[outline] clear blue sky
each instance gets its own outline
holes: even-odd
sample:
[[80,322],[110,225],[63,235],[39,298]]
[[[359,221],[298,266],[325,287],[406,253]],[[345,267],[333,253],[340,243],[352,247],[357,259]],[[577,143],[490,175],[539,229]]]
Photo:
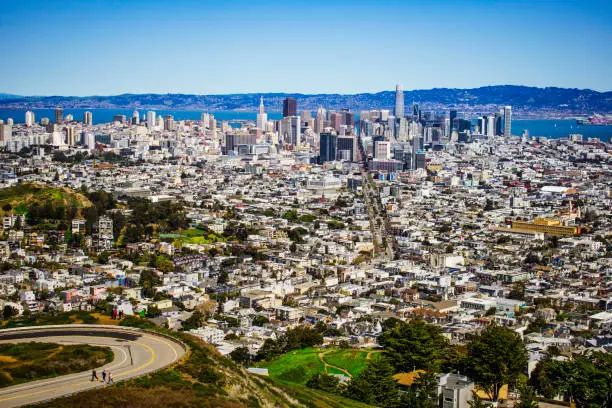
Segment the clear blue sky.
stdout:
[[439,87],[473,87],[501,84],[572,87],[612,91],[612,0],[523,1],[433,0],[344,1],[328,0],[281,1],[203,0],[146,1],[46,0],[0,0],[0,92],[28,95],[107,95],[121,93],[233,93],[256,92],[352,93],[394,89],[395,83],[403,83],[406,90]]

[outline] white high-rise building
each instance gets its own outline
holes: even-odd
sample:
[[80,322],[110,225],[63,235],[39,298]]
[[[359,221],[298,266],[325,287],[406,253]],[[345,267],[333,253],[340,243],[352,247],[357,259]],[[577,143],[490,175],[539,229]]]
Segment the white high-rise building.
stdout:
[[140,121],[140,119],[139,112],[136,110],[134,110],[132,117],[132,123],[138,125]]
[[94,133],[89,132],[84,135],[84,143],[83,143],[87,149],[87,150],[91,151],[95,149],[95,137]]
[[404,117],[404,100],[403,85],[399,84],[396,85],[395,106],[395,117]]
[[85,111],[83,115],[83,121],[85,125],[87,125],[91,126],[93,121],[92,120],[92,112],[88,111]]
[[26,126],[31,127],[35,122],[35,117],[34,112],[30,111],[26,111],[25,116],[25,122]]
[[488,116],[487,119],[486,135],[489,137],[491,137],[495,136],[495,117],[493,116]]
[[264,110],[263,97],[260,97],[260,101],[259,110],[257,116],[257,129],[264,131],[266,130],[267,116],[267,115]]
[[217,125],[216,120],[212,114],[210,117],[209,124],[209,128],[213,145],[218,146],[217,131],[216,129]]
[[505,106],[504,109],[504,137],[510,137],[511,135],[512,112],[512,110],[511,106]]
[[147,128],[152,129],[155,127],[156,123],[155,119],[156,115],[155,111],[148,111],[147,114]]
[[203,129],[209,125],[210,117],[211,116],[207,113],[201,113],[201,125],[202,129]]

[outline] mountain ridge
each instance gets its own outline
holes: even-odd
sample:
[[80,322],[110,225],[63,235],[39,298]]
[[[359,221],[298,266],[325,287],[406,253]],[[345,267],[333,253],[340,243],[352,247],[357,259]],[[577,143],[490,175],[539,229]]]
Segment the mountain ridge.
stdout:
[[[392,109],[394,104],[395,91],[382,91],[374,93],[341,94],[337,93],[324,94],[284,93],[278,92],[268,93],[198,94],[168,93],[164,94],[148,93],[141,94],[125,93],[117,95],[67,96],[19,96],[11,97],[7,94],[0,94],[0,108],[21,109],[62,107],[67,108],[119,108],[197,110],[235,110],[256,111],[259,105],[260,96],[263,96],[267,111],[282,111],[282,100],[287,97],[296,97],[300,109],[317,109],[320,105],[332,110],[345,108],[353,110],[372,109]],[[439,110],[451,108],[484,108],[493,105],[512,105],[516,111],[531,111],[553,110],[568,113],[612,112],[612,91],[601,92],[588,89],[549,87],[533,87],[514,85],[493,85],[476,88],[436,88],[404,91],[404,99],[407,106],[413,102],[418,103],[431,110]]]

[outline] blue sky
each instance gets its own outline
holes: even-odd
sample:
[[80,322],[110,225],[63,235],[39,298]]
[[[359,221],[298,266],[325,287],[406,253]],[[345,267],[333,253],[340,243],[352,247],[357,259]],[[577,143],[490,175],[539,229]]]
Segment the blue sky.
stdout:
[[473,87],[502,84],[588,88],[604,91],[612,90],[612,1],[546,1],[413,0],[363,1],[310,0],[298,1],[208,1],[202,0],[146,1],[114,0],[18,1],[0,0],[0,39],[2,58],[0,65],[0,92],[29,95],[106,95],[121,93],[200,93],[204,94],[258,92],[344,93],[371,92],[393,89],[396,83],[403,83],[405,89],[424,89],[436,87]]

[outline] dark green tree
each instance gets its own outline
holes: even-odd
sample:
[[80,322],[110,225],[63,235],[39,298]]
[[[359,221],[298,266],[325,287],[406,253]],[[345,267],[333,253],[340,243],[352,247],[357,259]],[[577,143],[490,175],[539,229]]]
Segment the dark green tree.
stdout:
[[402,407],[411,408],[438,408],[438,382],[434,373],[430,372],[426,372],[424,373],[420,373],[415,379],[413,384],[407,392],[402,397]]
[[3,309],[2,314],[4,320],[7,320],[14,316],[16,316],[18,313],[16,309],[9,305],[5,305]]
[[471,341],[468,347],[468,364],[469,376],[478,384],[485,389],[494,401],[498,400],[500,388],[506,384],[515,385],[517,378],[527,366],[528,354],[519,335],[515,332],[505,327],[497,326],[489,326]]
[[237,363],[244,365],[248,364],[250,362],[251,358],[247,347],[239,347],[235,349],[229,354],[231,358],[231,359]]
[[449,347],[447,339],[443,336],[441,328],[427,323],[421,320],[414,320],[407,323],[403,322],[397,322],[393,328],[382,333],[379,338],[379,343],[383,346],[396,369],[401,372],[411,372],[416,369],[424,369],[433,371],[437,371],[444,358],[444,356]]
[[520,399],[518,403],[513,407],[518,408],[538,408],[539,405],[537,396],[534,391],[532,387],[525,386],[519,388],[520,395]]
[[397,381],[393,378],[394,370],[386,357],[381,359],[373,361],[358,375],[350,380],[346,392],[347,397],[372,405],[380,407],[395,407],[399,406],[400,399],[397,385]]
[[335,376],[322,373],[315,373],[310,377],[306,383],[307,387],[321,390],[332,393],[337,393],[339,389],[340,383],[339,379]]
[[258,315],[253,319],[252,323],[254,326],[258,326],[261,327],[265,324],[269,323],[269,319],[266,317],[262,315]]

